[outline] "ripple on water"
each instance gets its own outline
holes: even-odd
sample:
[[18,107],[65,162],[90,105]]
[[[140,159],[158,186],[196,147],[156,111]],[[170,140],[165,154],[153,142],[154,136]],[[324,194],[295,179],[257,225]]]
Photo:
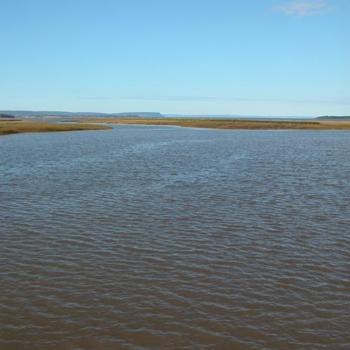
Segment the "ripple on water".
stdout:
[[349,349],[350,303],[350,208],[350,157],[350,139],[347,132],[287,131],[283,132],[202,130],[178,128],[117,126],[112,132],[104,133],[93,131],[70,133],[26,134],[0,138],[0,349],[37,349],[321,349]]

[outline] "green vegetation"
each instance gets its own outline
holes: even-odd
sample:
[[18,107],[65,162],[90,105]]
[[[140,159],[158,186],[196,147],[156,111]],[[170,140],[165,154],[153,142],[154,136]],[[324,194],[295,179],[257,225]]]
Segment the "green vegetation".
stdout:
[[77,119],[81,122],[88,123],[102,123],[125,124],[157,125],[174,126],[205,128],[232,129],[317,129],[350,129],[350,121],[334,121],[312,120],[299,121],[285,120],[275,120],[239,119],[203,118],[139,118],[135,117],[131,118],[115,118],[111,117],[107,118],[85,118]]
[[17,119],[0,119],[0,135],[12,134],[16,133],[35,132],[43,132],[66,131],[91,130],[110,129],[110,127],[103,125],[94,124],[72,123],[53,123],[42,121],[23,120]]

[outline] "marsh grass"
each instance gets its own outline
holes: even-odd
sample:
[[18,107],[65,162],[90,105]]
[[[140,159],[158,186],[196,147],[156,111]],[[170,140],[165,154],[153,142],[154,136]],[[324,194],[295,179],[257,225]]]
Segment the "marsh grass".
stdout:
[[40,132],[48,132],[69,131],[90,130],[111,129],[108,126],[88,123],[52,123],[44,121],[23,120],[15,119],[0,119],[0,135],[13,134],[17,133]]
[[175,126],[205,128],[232,129],[307,129],[311,130],[324,129],[350,129],[350,121],[331,121],[309,120],[301,121],[281,120],[271,121],[273,120],[236,119],[202,118],[139,118],[135,117],[129,118],[114,118],[116,117],[104,118],[90,117],[88,118],[79,118],[78,121],[86,123],[101,123],[124,124],[156,125]]

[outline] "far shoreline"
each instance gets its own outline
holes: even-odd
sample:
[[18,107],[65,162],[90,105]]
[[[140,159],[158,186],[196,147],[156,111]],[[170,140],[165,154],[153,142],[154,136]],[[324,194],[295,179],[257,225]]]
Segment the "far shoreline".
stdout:
[[75,120],[70,123],[50,122],[46,121],[29,119],[7,119],[3,118],[5,119],[0,119],[0,136],[7,135],[22,133],[51,132],[75,131],[94,130],[108,130],[112,127],[105,125],[99,125],[95,123],[83,123],[75,121]]
[[264,130],[350,130],[350,120],[331,120],[309,119],[292,121],[294,120],[260,120],[256,119],[218,118],[188,118],[184,117],[172,118],[159,118],[121,117],[92,117],[76,118],[77,122],[96,124],[94,123],[134,125],[167,126],[189,127],[198,128],[219,129]]
[[104,117],[88,116],[90,117],[52,118],[53,119],[42,117],[40,119],[30,118],[0,119],[0,136],[21,133],[48,132],[76,131],[91,130],[108,130],[112,128],[111,125],[133,125],[156,126],[162,126],[185,127],[202,129],[241,130],[339,130],[350,131],[350,119],[316,119],[295,120],[287,119],[283,120],[263,119],[255,119],[251,118],[247,119],[229,118],[214,118],[164,117],[160,118],[130,117]]

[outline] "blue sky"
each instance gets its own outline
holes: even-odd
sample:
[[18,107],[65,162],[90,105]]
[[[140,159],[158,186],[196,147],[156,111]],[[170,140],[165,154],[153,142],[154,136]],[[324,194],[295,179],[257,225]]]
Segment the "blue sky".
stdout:
[[279,116],[284,115],[299,116],[331,114],[350,114],[350,0],[344,0],[101,0],[0,0],[0,110],[10,109],[57,110],[114,112],[133,111],[159,111],[163,113],[196,114],[234,114]]

